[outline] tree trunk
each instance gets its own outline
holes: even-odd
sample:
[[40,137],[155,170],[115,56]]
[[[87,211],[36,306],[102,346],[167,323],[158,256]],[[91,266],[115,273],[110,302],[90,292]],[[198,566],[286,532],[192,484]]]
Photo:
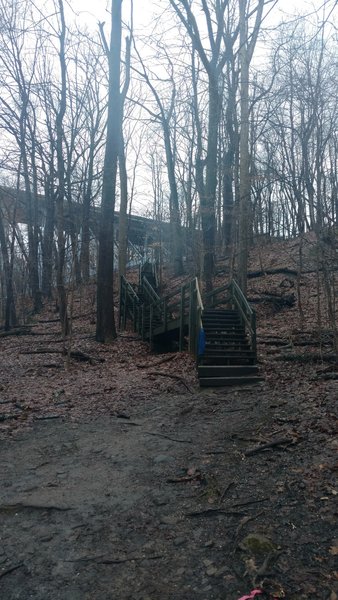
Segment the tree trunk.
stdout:
[[[17,322],[15,305],[13,283],[12,274],[13,276],[13,263],[9,259],[4,225],[2,216],[2,212],[0,209],[0,244],[2,256],[3,268],[5,277],[6,291],[5,314],[5,329],[7,332],[10,328],[15,326]],[[13,241],[14,239],[14,232],[13,234]]]
[[240,198],[239,215],[239,251],[238,274],[239,284],[244,294],[246,294],[247,286],[248,235],[248,219],[250,196],[249,154],[249,61],[247,46],[247,29],[246,12],[247,0],[239,0],[240,12],[240,95],[240,155],[239,176],[240,180],[239,187]]
[[128,181],[126,165],[126,159],[124,147],[124,139],[123,132],[121,129],[120,136],[119,170],[120,176],[120,199],[119,222],[119,237],[118,235],[119,243],[118,253],[119,259],[119,277],[126,275],[127,254],[128,244],[127,240],[128,236],[128,219],[127,215],[128,209]]
[[114,315],[113,287],[114,263],[114,214],[116,194],[117,165],[119,153],[119,145],[121,126],[120,73],[121,35],[121,10],[122,0],[112,0],[111,9],[111,31],[109,61],[109,85],[108,108],[107,135],[104,164],[99,244],[99,256],[97,286],[97,313],[96,340],[102,342],[108,342],[116,339],[116,331]]
[[200,198],[203,239],[203,275],[205,283],[205,289],[206,293],[211,292],[213,285],[213,279],[215,268],[215,249],[216,227],[216,215],[215,217],[216,203],[217,173],[217,153],[218,133],[220,102],[217,78],[209,77],[209,106],[208,129],[207,154],[206,163],[206,175],[204,191],[204,195]]
[[63,0],[58,0],[61,23],[61,29],[59,38],[60,46],[59,56],[61,72],[61,92],[59,109],[56,118],[56,149],[58,173],[58,184],[56,200],[57,238],[58,259],[57,262],[57,286],[61,327],[63,335],[67,337],[69,330],[69,326],[67,310],[67,298],[64,280],[65,254],[64,214],[65,186],[65,168],[63,152],[63,120],[66,109],[66,71],[65,46],[66,28],[64,14]]

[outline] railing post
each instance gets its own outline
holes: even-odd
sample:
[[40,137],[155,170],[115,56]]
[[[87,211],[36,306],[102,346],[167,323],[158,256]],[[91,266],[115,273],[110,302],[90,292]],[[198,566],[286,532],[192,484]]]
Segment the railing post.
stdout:
[[189,313],[189,352],[195,355],[196,351],[196,322],[197,324],[196,316],[197,318],[196,311],[196,300],[197,294],[195,284],[195,280],[193,280],[190,285]]
[[180,326],[179,335],[179,351],[182,352],[184,347],[184,321],[185,299],[185,286],[181,287],[180,309],[180,321],[179,328]]
[[127,287],[125,284],[124,289],[124,311],[123,326],[123,330],[127,329],[126,328],[127,314]]
[[143,304],[141,308],[142,313],[141,320],[141,331],[142,339],[144,342],[145,338],[145,305]]
[[137,331],[140,336],[141,334],[141,306],[137,306]]
[[163,315],[164,323],[164,330],[166,333],[167,329],[167,298],[165,298],[164,301]]
[[136,320],[137,322],[136,313],[137,308],[136,305],[136,301],[134,297],[133,299],[133,322],[134,332],[137,332],[137,327]]
[[253,310],[251,318],[252,334],[252,350],[254,353],[254,357],[256,361],[257,358],[257,345],[256,326],[256,312]]
[[152,348],[153,328],[153,317],[154,309],[152,304],[150,305],[149,318],[149,339],[151,350]]

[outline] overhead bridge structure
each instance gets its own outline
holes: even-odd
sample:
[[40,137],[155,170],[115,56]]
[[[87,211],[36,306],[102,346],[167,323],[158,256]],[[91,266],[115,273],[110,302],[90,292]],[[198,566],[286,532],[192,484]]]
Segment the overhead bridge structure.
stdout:
[[[130,214],[128,217],[128,228],[127,233],[129,242],[135,246],[139,247],[143,247],[158,243],[163,243],[168,244],[170,240],[171,230],[170,222],[162,222],[141,216]],[[18,191],[12,188],[0,186],[0,208],[4,217],[9,223],[24,224],[28,223],[29,210],[26,192],[20,190]],[[83,210],[83,205],[79,202],[70,202],[65,201],[64,210],[64,220],[66,233],[70,233],[75,226],[75,231],[79,231],[81,227]],[[37,194],[37,213],[39,225],[43,226],[46,220],[47,208],[47,203],[44,195]],[[100,211],[100,207],[92,207],[90,213],[90,227],[94,236],[98,238],[99,227]],[[120,215],[118,211],[114,212],[114,221],[115,227],[114,231],[115,239],[118,240]]]

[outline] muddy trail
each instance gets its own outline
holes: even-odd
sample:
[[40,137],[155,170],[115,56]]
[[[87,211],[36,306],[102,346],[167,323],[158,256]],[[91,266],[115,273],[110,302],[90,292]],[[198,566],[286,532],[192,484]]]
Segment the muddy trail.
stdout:
[[[255,387],[199,390],[193,360],[183,353],[164,359],[150,355],[144,344],[127,335],[110,348],[100,347],[78,327],[77,345],[90,361],[69,360],[58,352],[57,333],[41,324],[29,335],[1,340],[1,495],[0,598],[11,600],[236,600],[254,589],[265,591],[261,598],[311,599],[335,600],[338,594],[337,451],[336,381],[312,381],[313,371],[284,362],[272,368],[263,365],[266,380]],[[40,347],[45,352],[31,353]]]

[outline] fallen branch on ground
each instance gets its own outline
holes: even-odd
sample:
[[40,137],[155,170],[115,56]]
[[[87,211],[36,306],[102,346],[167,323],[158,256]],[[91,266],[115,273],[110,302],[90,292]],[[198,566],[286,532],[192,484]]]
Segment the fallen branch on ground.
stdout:
[[144,433],[148,435],[161,437],[175,442],[182,443],[192,443],[192,441],[190,440],[185,440],[174,438],[171,437],[165,434],[158,433],[154,432],[145,431]]
[[23,563],[19,563],[19,564],[13,566],[6,569],[2,571],[0,571],[0,578],[2,578],[8,574],[9,574],[16,570],[20,568],[25,565]]
[[317,362],[337,362],[337,356],[334,354],[309,353],[303,354],[295,354],[282,354],[275,357],[271,357],[271,360],[278,361],[286,361],[306,363]]
[[45,505],[25,503],[16,503],[12,504],[4,504],[0,505],[0,512],[7,512],[18,511],[27,509],[38,510],[52,510],[64,512],[72,510],[72,507],[65,507],[53,505]]
[[240,516],[244,514],[246,514],[241,511],[237,511],[230,509],[229,510],[218,508],[214,508],[210,509],[206,509],[201,511],[195,511],[187,513],[186,512],[186,516],[191,517],[207,516],[208,517],[219,515],[221,514],[226,515]]
[[170,361],[177,357],[177,354],[173,354],[168,357],[166,357],[156,362],[151,363],[151,364],[148,363],[140,364],[141,363],[134,365],[138,368],[142,369],[146,369],[154,367],[158,367],[157,366]]
[[[73,350],[69,353],[71,358],[79,361],[90,362],[91,364],[95,364],[97,362],[102,363],[106,360],[100,357],[93,357],[79,350]],[[68,355],[68,351],[66,349],[62,351],[63,356],[64,355]]]
[[246,451],[244,456],[250,456],[264,450],[271,449],[278,446],[294,444],[296,439],[288,437],[283,437],[261,445]]
[[121,564],[129,562],[137,561],[150,560],[157,560],[163,558],[163,554],[159,555],[141,556],[136,556],[121,558],[106,558],[102,556],[83,557],[75,559],[68,559],[63,562],[95,562],[98,564]]
[[225,497],[225,496],[229,490],[235,483],[236,482],[232,481],[225,487],[221,495],[219,500],[219,504],[221,504],[223,501]]
[[237,528],[235,536],[238,537],[239,534],[243,527],[248,523],[256,519],[260,516],[266,513],[264,512],[266,511],[261,511],[255,515],[249,516],[244,517]]
[[3,422],[8,420],[17,419],[19,415],[20,414],[10,414],[6,415],[0,415],[0,422]]
[[18,336],[33,335],[34,335],[33,331],[32,333],[30,327],[21,327],[23,328],[18,328],[0,332],[0,337]]
[[151,371],[147,373],[149,374],[148,375],[158,376],[167,377],[174,379],[182,383],[185,387],[190,393],[194,393],[193,392],[189,387],[182,377],[181,377],[177,375],[166,373]]
[[70,358],[80,361],[89,362],[92,364],[98,363],[103,363],[105,359],[98,357],[93,357],[79,350],[71,350],[70,352],[66,349],[59,350],[50,348],[40,348],[33,350],[24,350],[19,353],[24,355],[43,354],[60,354],[66,356],[69,352]]
[[166,479],[166,482],[169,483],[182,483],[194,481],[201,478],[201,473],[199,472],[197,472],[193,475],[189,476],[176,477]]
[[57,419],[62,417],[62,415],[56,414],[52,414],[50,415],[40,415],[35,417],[36,420],[48,420]]

